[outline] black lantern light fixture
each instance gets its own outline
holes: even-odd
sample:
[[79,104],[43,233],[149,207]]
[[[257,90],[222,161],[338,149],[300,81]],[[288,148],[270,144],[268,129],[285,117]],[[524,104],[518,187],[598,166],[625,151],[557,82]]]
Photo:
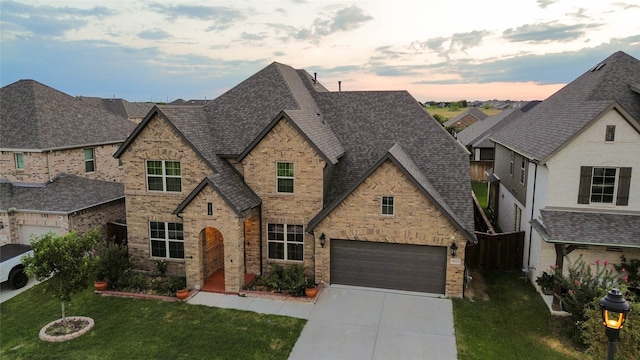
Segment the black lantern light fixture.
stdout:
[[451,256],[454,257],[456,256],[458,247],[456,243],[454,241],[450,246]]
[[619,331],[623,326],[627,315],[631,309],[630,305],[626,302],[623,296],[617,288],[615,288],[610,290],[608,294],[599,301],[599,305],[601,309],[603,324],[605,327],[605,333],[609,341],[608,348],[608,360],[614,360],[615,345],[619,337]]
[[321,234],[319,238],[320,240],[320,244],[323,249],[324,247],[326,242],[326,238],[324,233],[321,233]]

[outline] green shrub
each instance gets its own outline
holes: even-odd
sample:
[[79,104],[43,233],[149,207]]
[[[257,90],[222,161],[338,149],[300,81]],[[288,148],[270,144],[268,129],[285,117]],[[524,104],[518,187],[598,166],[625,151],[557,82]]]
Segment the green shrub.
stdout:
[[[582,325],[580,329],[583,343],[588,345],[586,353],[591,359],[603,359],[607,358],[608,340],[605,335],[605,328],[602,322],[601,311],[598,305],[599,299],[594,299],[585,312],[586,320]],[[640,359],[640,304],[637,302],[629,302],[632,308],[623,327],[620,331],[620,337],[617,342],[615,354],[617,359]]]
[[[628,286],[631,287],[640,288],[640,260],[636,259],[631,259],[628,263],[626,258],[623,254],[621,257],[621,263],[618,265],[613,265],[619,273],[624,273],[623,277],[626,281]],[[625,274],[627,278],[624,278]]]
[[595,261],[595,271],[591,265],[585,263],[581,255],[575,262],[571,263],[567,257],[568,267],[568,275],[565,277],[559,269],[555,269],[555,281],[559,282],[564,290],[560,296],[564,309],[571,314],[573,320],[572,327],[568,330],[574,341],[581,343],[582,341],[581,329],[584,323],[589,320],[588,311],[593,308],[594,300],[604,297],[609,289],[620,286],[621,275],[617,272],[613,266],[609,267],[607,262]]
[[123,245],[119,245],[109,241],[103,240],[97,248],[96,259],[96,280],[106,280],[110,289],[119,289],[123,287],[122,278],[127,271],[131,270],[133,266],[130,261],[127,247]]
[[284,269],[281,265],[275,264],[271,266],[271,273],[266,280],[266,285],[271,288],[279,292],[283,290],[284,273]]
[[143,274],[132,269],[126,271],[121,278],[121,283],[122,289],[130,289],[138,292],[142,292],[148,288],[146,276]]
[[163,260],[156,260],[155,263],[157,274],[160,276],[165,276],[168,268],[168,262]]
[[295,296],[300,296],[304,294],[304,290],[307,284],[307,278],[304,273],[304,267],[298,264],[294,264],[287,267],[284,272],[284,276],[282,286],[283,286],[283,290]]

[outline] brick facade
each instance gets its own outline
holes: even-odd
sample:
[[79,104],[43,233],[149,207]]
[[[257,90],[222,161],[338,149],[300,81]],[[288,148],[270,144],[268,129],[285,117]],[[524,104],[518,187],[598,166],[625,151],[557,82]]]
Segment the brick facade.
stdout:
[[77,212],[69,216],[70,226],[71,230],[74,230],[81,234],[89,232],[97,228],[101,236],[106,238],[107,234],[107,222],[114,222],[118,220],[122,221],[126,218],[125,201],[123,198],[109,203],[97,206]]
[[95,172],[85,172],[84,148],[65,149],[42,152],[22,152],[24,160],[24,169],[20,170],[16,169],[14,156],[15,152],[7,151],[0,152],[0,171],[10,182],[46,183],[60,174],[65,173],[98,180],[123,182],[124,178],[124,169],[113,156],[120,144],[112,144],[90,147],[94,149],[95,163]]
[[[325,166],[325,161],[284,117],[270,131],[251,151],[242,161],[245,179],[246,183],[251,187],[262,200],[262,250],[263,270],[268,274],[273,263],[283,264],[300,263],[299,261],[288,261],[269,259],[268,254],[267,227],[269,223],[296,225],[306,225],[323,207],[323,170]],[[276,162],[292,162],[294,166],[294,193],[280,194],[276,191]],[[313,272],[314,266],[314,243],[313,236],[305,233],[304,237],[303,264],[307,272]]]
[[[330,282],[330,259],[331,239],[353,240],[357,239],[369,241],[449,247],[453,241],[458,245],[457,255],[453,262],[448,250],[446,277],[446,296],[462,297],[463,288],[464,256],[465,238],[450,222],[437,207],[433,205],[391,161],[386,161],[377,169],[329,215],[313,230],[317,237],[324,232],[327,239],[324,249],[316,241],[315,254],[315,268],[316,282]],[[381,196],[394,196],[395,212],[393,216],[381,216]]]

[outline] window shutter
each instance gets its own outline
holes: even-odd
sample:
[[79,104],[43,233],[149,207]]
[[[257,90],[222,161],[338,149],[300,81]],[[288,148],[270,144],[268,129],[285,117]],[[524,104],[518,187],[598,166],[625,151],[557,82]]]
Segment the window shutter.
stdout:
[[632,167],[624,167],[619,169],[618,189],[617,196],[616,205],[623,206],[627,206],[628,204],[630,188],[631,177],[631,173]]
[[578,200],[578,204],[590,204],[591,183],[592,171],[592,167],[588,166],[582,166],[580,172],[580,178]]

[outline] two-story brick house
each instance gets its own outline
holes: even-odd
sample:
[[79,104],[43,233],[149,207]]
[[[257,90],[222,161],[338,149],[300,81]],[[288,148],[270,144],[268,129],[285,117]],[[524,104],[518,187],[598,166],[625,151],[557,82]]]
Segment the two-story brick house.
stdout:
[[498,224],[503,231],[526,231],[524,263],[530,270],[531,282],[554,264],[562,266],[565,253],[572,262],[581,254],[587,263],[600,259],[619,264],[621,254],[628,259],[640,259],[640,61],[623,52],[616,52],[491,137],[496,144],[494,178],[499,182],[498,191],[490,195],[498,205]]
[[474,241],[468,154],[407,92],[330,92],[305,71],[277,63],[272,63],[219,97],[200,106],[158,106],[152,110],[114,155],[124,163],[129,252],[137,267],[152,270],[155,260],[168,260],[171,272],[185,274],[189,288],[201,287],[212,274],[223,272],[226,292],[238,292],[244,284],[245,274],[268,274],[273,264],[302,264],[310,276],[319,282],[402,289],[461,296],[463,291],[464,249],[468,241]]
[[104,232],[104,223],[112,221],[125,218],[123,177],[124,171],[113,154],[119,146],[135,128],[135,124],[124,118],[85,103],[80,99],[66,94],[33,80],[21,80],[0,89],[0,184],[2,191],[0,198],[0,243],[28,243],[31,236],[38,236],[50,231],[62,233],[72,230],[84,231],[99,226]]

